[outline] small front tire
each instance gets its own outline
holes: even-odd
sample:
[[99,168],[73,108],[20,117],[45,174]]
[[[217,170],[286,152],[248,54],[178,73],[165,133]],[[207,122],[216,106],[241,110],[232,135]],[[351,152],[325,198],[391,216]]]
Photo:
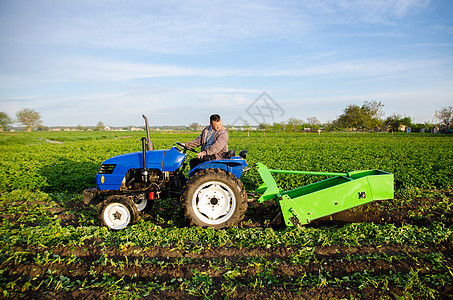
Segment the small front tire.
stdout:
[[106,226],[114,230],[119,230],[124,228],[131,224],[137,223],[138,217],[138,211],[136,206],[128,197],[114,195],[110,197],[103,201],[100,209],[99,218],[103,226]]

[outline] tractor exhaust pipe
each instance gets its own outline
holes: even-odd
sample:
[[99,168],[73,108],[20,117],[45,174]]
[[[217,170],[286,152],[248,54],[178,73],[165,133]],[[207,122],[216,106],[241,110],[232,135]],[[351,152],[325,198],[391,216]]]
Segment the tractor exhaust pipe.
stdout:
[[149,128],[148,121],[147,117],[143,114],[142,115],[142,116],[145,120],[146,129],[147,137],[147,150],[150,151],[154,150],[154,146],[152,142],[150,140]]
[[142,144],[142,151],[143,167],[141,171],[142,181],[146,183],[148,180],[148,172],[146,162],[146,155],[147,145],[149,145],[149,143],[145,142],[148,140],[144,137],[141,138]]

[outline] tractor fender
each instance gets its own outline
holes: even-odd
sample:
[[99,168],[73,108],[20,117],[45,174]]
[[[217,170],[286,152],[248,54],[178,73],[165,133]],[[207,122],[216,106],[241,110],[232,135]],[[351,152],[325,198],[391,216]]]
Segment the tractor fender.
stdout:
[[245,160],[241,158],[236,159],[234,158],[232,159],[212,160],[200,164],[191,170],[189,172],[189,178],[197,172],[197,171],[207,169],[221,169],[229,172],[235,175],[239,180],[244,170],[247,166],[247,164]]

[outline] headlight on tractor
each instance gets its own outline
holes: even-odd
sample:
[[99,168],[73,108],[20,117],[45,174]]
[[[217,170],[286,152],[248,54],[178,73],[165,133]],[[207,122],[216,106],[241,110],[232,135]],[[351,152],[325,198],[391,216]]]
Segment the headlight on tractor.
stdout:
[[112,174],[116,166],[116,164],[103,164],[103,166],[102,164],[98,173],[99,174]]

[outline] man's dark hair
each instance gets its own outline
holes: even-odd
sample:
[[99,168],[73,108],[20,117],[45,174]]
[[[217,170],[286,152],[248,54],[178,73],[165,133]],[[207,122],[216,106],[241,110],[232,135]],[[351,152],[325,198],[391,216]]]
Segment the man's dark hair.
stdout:
[[221,120],[220,115],[216,114],[214,114],[210,116],[210,122],[219,122]]

